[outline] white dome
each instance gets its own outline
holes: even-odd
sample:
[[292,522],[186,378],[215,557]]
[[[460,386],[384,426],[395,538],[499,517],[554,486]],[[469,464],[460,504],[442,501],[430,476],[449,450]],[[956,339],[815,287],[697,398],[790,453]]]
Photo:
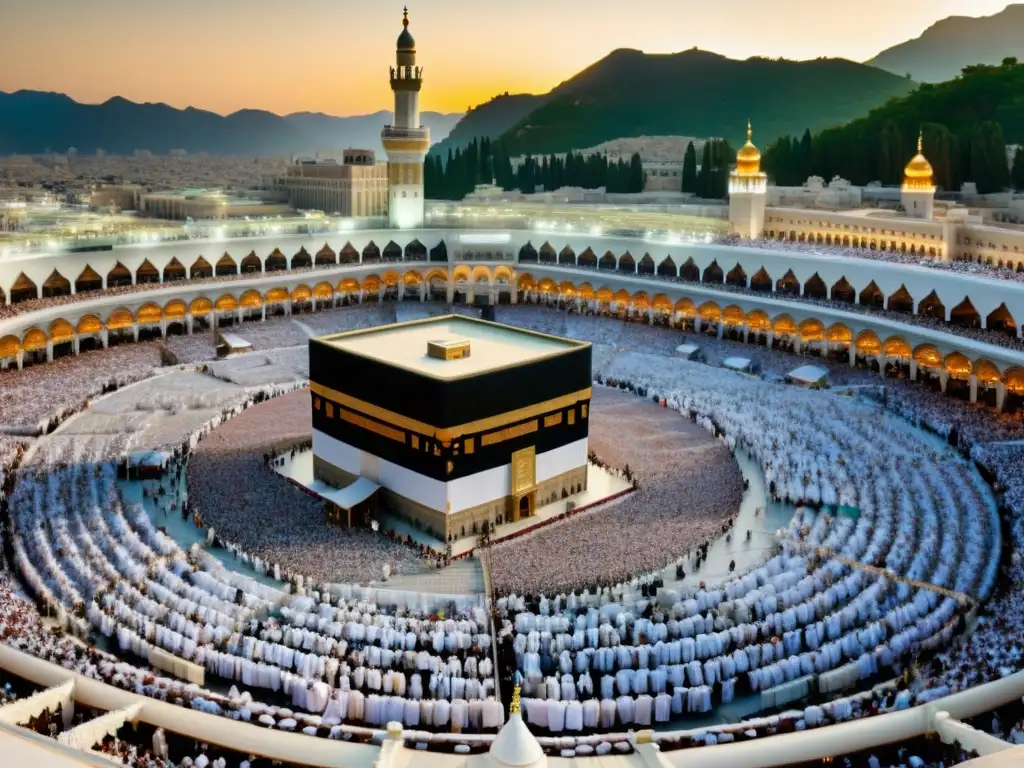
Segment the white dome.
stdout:
[[490,760],[499,765],[517,768],[539,768],[546,765],[546,757],[539,743],[524,723],[520,714],[516,713],[511,715],[492,743],[489,752]]

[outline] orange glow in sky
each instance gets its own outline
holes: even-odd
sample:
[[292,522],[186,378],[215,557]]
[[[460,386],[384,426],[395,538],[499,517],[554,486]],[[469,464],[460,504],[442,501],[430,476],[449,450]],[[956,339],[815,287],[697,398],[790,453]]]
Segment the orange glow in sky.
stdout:
[[[402,0],[182,0],[160,4],[145,0],[11,0],[4,11],[4,43],[0,48],[0,90],[37,89],[63,92],[90,104],[118,95],[136,101],[162,101],[177,107],[193,106],[225,114],[246,107],[280,112],[315,111],[338,115],[368,113],[393,106],[387,78],[401,24]],[[426,78],[420,104],[423,109],[458,113],[503,91],[544,93],[616,48],[635,48],[658,54],[699,46],[737,59],[757,55],[802,59],[830,56],[863,61],[892,45],[914,37],[937,20],[950,15],[986,16],[1000,11],[1009,0],[860,0],[856,3],[805,0],[475,0],[409,0],[411,25]]]

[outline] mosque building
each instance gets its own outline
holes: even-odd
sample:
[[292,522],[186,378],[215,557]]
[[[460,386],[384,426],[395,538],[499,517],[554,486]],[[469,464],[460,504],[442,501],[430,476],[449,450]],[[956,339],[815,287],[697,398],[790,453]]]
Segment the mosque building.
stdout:
[[933,206],[936,189],[933,177],[933,168],[922,152],[923,132],[919,136],[917,146],[917,153],[905,167],[903,183],[901,187],[901,204],[907,215],[913,218],[931,220],[933,216]]
[[752,127],[748,120],[746,142],[737,153],[736,169],[730,173],[728,189],[729,193],[729,218],[732,232],[744,238],[752,239],[760,237],[764,229],[767,182],[767,175],[760,170],[761,154],[752,142]]
[[416,66],[416,43],[409,29],[408,9],[403,14],[403,29],[397,41],[396,66],[390,69],[390,83],[395,99],[393,124],[385,127],[382,132],[382,141],[388,160],[388,215],[390,228],[408,229],[423,226],[425,205],[423,172],[425,159],[430,147],[429,129],[420,125],[419,95],[422,85],[423,68]]

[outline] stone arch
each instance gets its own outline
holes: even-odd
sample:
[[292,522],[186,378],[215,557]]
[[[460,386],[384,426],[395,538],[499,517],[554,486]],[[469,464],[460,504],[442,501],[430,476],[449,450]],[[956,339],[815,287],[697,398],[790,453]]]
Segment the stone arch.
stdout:
[[[360,285],[361,290],[367,294],[376,293],[380,290],[382,283],[380,277],[374,274],[372,274],[365,277]],[[294,290],[293,292],[293,300],[294,298]]]
[[629,305],[631,299],[631,295],[625,289],[621,289],[614,294],[613,299],[616,303],[618,308],[620,309]]
[[577,293],[579,297],[588,300],[595,298],[595,292],[593,287],[589,282],[585,282],[577,288]]
[[452,279],[454,283],[463,282],[470,282],[472,275],[472,273],[468,265],[464,264],[459,264],[454,268]]
[[1006,386],[1008,391],[1018,396],[1024,394],[1024,367],[1011,367],[1006,370],[1003,375],[1003,382]]
[[403,257],[405,261],[416,262],[427,261],[428,255],[426,247],[417,239],[413,239],[410,243],[407,244],[403,252]]
[[651,305],[650,297],[648,293],[644,291],[636,291],[630,298],[630,304],[634,309],[643,310],[649,309]]
[[746,317],[746,322],[748,327],[751,331],[764,332],[770,330],[772,326],[770,318],[766,312],[760,309],[756,309],[749,312]]
[[946,311],[944,305],[933,289],[920,303],[917,309],[917,314],[923,316],[928,316],[940,321],[944,322],[946,318]]
[[136,284],[155,284],[161,282],[161,276],[160,271],[147,259],[145,259],[136,271]]
[[684,297],[676,301],[674,307],[675,312],[685,317],[693,317],[696,313],[695,305],[691,299]]
[[738,262],[726,275],[725,281],[727,285],[745,288],[747,285],[747,274]]
[[[279,287],[268,290],[264,297],[265,304],[274,305],[286,302],[290,298],[290,294],[287,289]],[[358,285],[355,280],[348,278],[353,283],[353,290],[358,291]],[[341,290],[340,285],[338,290]]]
[[312,297],[312,291],[310,287],[304,284],[301,284],[294,287],[291,292],[291,298],[294,306],[296,304],[304,304],[310,302]]
[[528,273],[524,273],[519,276],[517,284],[518,289],[522,291],[529,290],[533,290],[536,286],[536,282],[532,275]]
[[58,270],[54,269],[42,285],[42,295],[44,298],[51,297],[66,296],[71,294],[71,284]]
[[914,361],[920,366],[928,368],[937,368],[942,366],[944,361],[943,356],[935,346],[930,344],[921,344],[913,350],[912,356]]
[[678,276],[678,270],[671,256],[667,256],[657,267],[657,275],[661,277],[669,277],[674,278]]
[[304,246],[291,258],[290,267],[293,269],[312,268],[313,264],[313,259]]
[[800,295],[800,284],[791,269],[786,271],[783,277],[776,281],[776,292],[788,295]]
[[557,261],[557,255],[555,249],[547,242],[545,242],[540,249],[538,254],[539,262],[547,264],[555,264]]
[[855,345],[856,354],[865,357],[873,357],[881,353],[882,347],[881,342],[877,334],[869,330],[863,330],[856,336]]
[[805,283],[803,289],[803,295],[810,298],[823,300],[828,298],[828,287],[816,271]]
[[239,267],[240,274],[254,274],[261,273],[263,269],[263,263],[256,254],[255,251],[250,251],[250,253],[241,260]]
[[856,291],[844,276],[831,287],[829,297],[832,301],[840,301],[852,304],[856,301]]
[[127,286],[132,285],[132,274],[119,260],[112,269],[108,272],[106,284],[108,288]]
[[264,265],[264,272],[284,271],[288,268],[287,259],[283,253],[279,248],[275,248],[271,254],[266,259]]
[[559,253],[558,258],[558,263],[561,265],[576,265],[576,254],[570,246],[566,245]]
[[722,312],[722,318],[726,325],[735,327],[746,324],[746,315],[738,305],[733,304],[725,307]]
[[640,275],[654,275],[656,267],[653,259],[649,253],[645,253],[638,263],[637,266],[636,273]]
[[340,264],[354,264],[359,262],[360,256],[359,252],[350,242],[346,242],[342,249],[338,254],[338,259]]
[[606,286],[602,286],[597,289],[594,297],[601,303],[610,303],[614,297],[610,288]]
[[319,300],[333,301],[334,293],[334,288],[330,282],[323,281],[314,285],[312,291],[314,297]]
[[103,282],[102,277],[87,263],[76,279],[75,284],[75,293],[82,293],[101,290],[103,287]]
[[651,301],[651,307],[655,310],[661,312],[671,312],[673,308],[671,300],[664,294],[656,294]]
[[853,338],[851,329],[842,323],[835,323],[827,329],[825,336],[830,344],[842,344],[848,347]]
[[379,262],[381,259],[381,251],[372,239],[364,248],[362,251],[361,260],[362,263],[370,263]]
[[190,302],[189,309],[189,313],[195,318],[201,318],[210,314],[213,308],[211,300],[206,297],[197,297]]
[[443,240],[429,250],[429,262],[448,262],[448,257],[446,244]]
[[577,264],[581,267],[596,269],[598,265],[598,261],[596,255],[591,248],[587,247],[577,258]]
[[22,350],[21,339],[13,335],[8,335],[0,339],[0,359],[6,359],[14,357]]
[[688,282],[693,282],[695,283],[700,281],[700,271],[692,258],[688,258],[686,262],[680,267],[679,274],[680,278]]
[[805,343],[822,341],[825,337],[825,328],[822,322],[814,318],[807,318],[799,324],[799,330],[801,341]]
[[883,345],[887,358],[893,358],[905,361],[909,361],[913,352],[908,342],[903,338],[899,336],[893,336],[886,339]]
[[558,285],[551,277],[544,278],[538,283],[537,288],[542,294],[555,294],[558,290]]
[[131,312],[124,308],[117,308],[111,312],[108,316],[105,324],[108,329],[113,331],[131,328],[134,323],[134,318]]
[[161,322],[163,315],[161,307],[154,303],[146,303],[136,311],[135,322],[140,326],[146,326],[157,325]]
[[173,282],[187,279],[187,272],[184,266],[176,257],[172,257],[170,261],[164,268],[163,274],[165,282]]
[[772,282],[770,277],[763,265],[750,279],[750,289],[754,291],[769,293],[772,289]]
[[58,318],[51,323],[49,327],[49,336],[51,343],[55,345],[72,341],[76,332],[74,327],[66,320],[62,318]]
[[967,328],[980,328],[981,324],[981,318],[970,299],[966,297],[950,311],[950,323]]
[[1000,382],[1001,378],[998,368],[990,361],[986,359],[979,359],[973,366],[975,375],[977,376],[979,383],[990,385]]
[[479,283],[481,282],[489,284],[492,280],[492,274],[490,269],[484,265],[480,265],[473,268],[471,275],[471,279],[473,283]]
[[954,379],[963,380],[967,379],[972,375],[973,367],[969,359],[962,353],[955,351],[948,354],[943,361],[947,373]]
[[885,305],[885,300],[884,295],[873,280],[859,293],[859,304],[869,308],[880,309],[884,309]]
[[257,290],[247,290],[240,296],[239,301],[240,306],[244,309],[252,309],[262,307],[263,302],[262,297]]
[[706,301],[697,309],[697,313],[703,322],[716,322],[721,318],[722,312],[721,308],[715,301]]
[[314,259],[315,266],[319,267],[331,265],[335,265],[337,262],[337,256],[326,242],[316,253]]
[[206,279],[213,276],[213,270],[210,264],[206,261],[204,257],[199,256],[191,266],[189,272],[190,279]]
[[381,257],[384,261],[393,262],[402,260],[403,255],[403,251],[394,240],[390,240],[383,250]]
[[628,274],[636,274],[636,263],[634,258],[631,253],[627,250],[625,254],[619,259],[618,266],[618,271]]
[[617,260],[614,254],[609,250],[601,257],[598,263],[598,269],[612,271],[616,269],[617,265]]
[[423,277],[421,273],[416,270],[408,270],[402,274],[402,281],[406,288],[417,288],[423,281]]
[[49,340],[46,332],[38,328],[31,328],[24,333],[21,344],[22,348],[25,352],[34,352],[46,348]]
[[912,296],[902,283],[900,287],[896,292],[889,296],[886,302],[886,309],[889,311],[901,312],[911,314],[914,312],[914,301]]
[[518,259],[520,263],[538,263],[538,255],[537,251],[530,242],[528,242],[520,248]]
[[99,334],[103,328],[103,324],[99,317],[93,314],[89,314],[79,318],[76,329],[80,337],[83,336]]
[[704,283],[722,284],[724,280],[724,273],[722,269],[718,264],[717,260],[713,260],[711,264],[704,270],[701,281]]
[[493,270],[493,278],[496,283],[503,284],[509,284],[513,279],[514,275],[512,269],[505,265],[497,265]]
[[237,310],[238,304],[237,299],[231,294],[224,294],[217,299],[214,303],[214,307],[217,312],[233,312]]
[[226,251],[214,266],[214,273],[216,277],[238,275],[238,266],[232,257]]
[[166,320],[183,320],[187,312],[187,308],[185,302],[180,299],[173,299],[164,306],[163,313]]
[[777,316],[773,319],[773,330],[776,337],[783,336],[794,336],[798,334],[799,330],[797,325],[790,315],[784,313]]
[[576,294],[576,289],[572,282],[568,281],[563,281],[558,287],[558,291],[559,295],[568,298],[573,298]]

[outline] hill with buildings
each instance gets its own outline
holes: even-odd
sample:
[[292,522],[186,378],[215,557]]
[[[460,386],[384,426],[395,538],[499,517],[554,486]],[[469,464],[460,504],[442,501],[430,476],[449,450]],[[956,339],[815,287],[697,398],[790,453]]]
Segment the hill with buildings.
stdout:
[[748,118],[753,121],[758,138],[769,139],[811,126],[816,129],[848,121],[896,96],[906,95],[915,83],[872,67],[841,59],[795,61],[754,58],[741,61],[697,49],[659,56],[625,49],[617,50],[554,89],[542,104],[500,136],[509,155],[542,154],[595,145],[617,138],[647,135],[677,135],[716,136],[742,143]]
[[[179,109],[160,103],[135,103],[117,96],[101,104],[82,104],[63,94],[24,90],[11,93],[0,92],[0,154],[34,154],[48,150],[62,152],[73,146],[82,154],[100,149],[116,154],[129,154],[138,149],[147,149],[159,155],[180,148],[190,153],[203,152],[219,155],[277,156],[338,150],[348,147],[369,148],[381,153],[380,131],[392,118],[387,110],[364,116],[335,117],[317,113],[300,113],[284,116],[261,110],[241,110],[226,116],[195,108]],[[421,119],[436,137],[445,138],[460,116],[424,112]]]
[[[1000,191],[1011,182],[1006,145],[1024,142],[1024,65],[1010,59],[997,66],[978,65],[965,68],[960,77],[938,84],[922,84],[904,98],[895,99],[856,120],[812,134],[813,129],[781,138],[764,149],[764,168],[776,183],[784,185],[799,184],[812,175],[830,179],[837,175],[859,185],[875,181],[897,185],[902,179],[904,166],[915,153],[919,135],[923,130],[923,149],[934,170],[935,182],[941,189],[958,190],[963,182],[975,182],[982,193]],[[1017,188],[1024,188],[1024,167],[1013,168]]]
[[917,38],[899,44],[883,51],[866,63],[899,75],[908,75],[917,82],[941,82],[956,77],[964,67],[976,64],[998,65],[1005,57],[1017,57],[1024,61],[1024,4],[1012,4],[995,15],[977,18],[954,16],[940,20],[927,29]]

